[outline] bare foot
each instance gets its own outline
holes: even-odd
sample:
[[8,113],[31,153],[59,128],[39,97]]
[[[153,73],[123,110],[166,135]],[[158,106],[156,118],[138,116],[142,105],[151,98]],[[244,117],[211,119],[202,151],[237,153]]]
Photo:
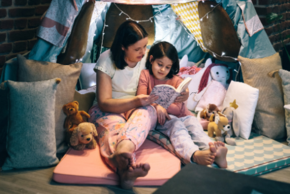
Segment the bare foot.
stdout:
[[227,168],[227,162],[226,157],[228,149],[226,148],[224,143],[220,141],[216,141],[218,142],[214,142],[214,143],[216,150],[216,154],[215,163],[221,168]]
[[216,149],[214,145],[215,144],[209,143],[210,149],[206,150],[200,150],[196,151],[193,155],[193,161],[197,163],[197,164],[204,165],[209,165],[213,164],[213,163],[215,159],[216,153]]
[[138,164],[133,167],[130,167],[126,170],[122,171],[118,171],[119,176],[120,180],[120,184],[123,189],[131,189],[133,186],[135,181],[138,177],[142,177],[146,176],[148,172],[150,169],[150,165],[146,163],[144,164]]

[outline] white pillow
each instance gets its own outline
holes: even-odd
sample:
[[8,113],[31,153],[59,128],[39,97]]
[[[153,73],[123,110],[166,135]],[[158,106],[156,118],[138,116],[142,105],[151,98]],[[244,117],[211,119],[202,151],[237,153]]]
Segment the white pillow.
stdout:
[[248,139],[250,135],[254,116],[257,103],[259,94],[259,90],[248,85],[244,83],[239,82],[231,81],[223,103],[223,107],[229,107],[235,100],[235,104],[238,106],[235,110],[238,119],[239,133],[241,134],[236,134],[236,136],[239,136],[245,139]]

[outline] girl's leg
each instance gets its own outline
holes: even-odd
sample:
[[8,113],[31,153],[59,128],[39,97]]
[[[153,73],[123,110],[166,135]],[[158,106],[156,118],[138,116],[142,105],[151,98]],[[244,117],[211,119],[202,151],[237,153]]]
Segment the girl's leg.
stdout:
[[198,150],[199,150],[199,147],[193,143],[193,142],[190,135],[189,134],[187,129],[181,119],[176,117],[170,114],[171,120],[167,120],[163,126],[159,124],[157,125],[156,129],[164,134],[169,137],[172,144],[176,151],[181,157],[185,159],[184,162],[189,163],[191,162],[192,155]]
[[191,137],[193,142],[198,146],[201,151],[196,153],[195,157],[198,156],[197,160],[204,157],[203,153],[204,154],[210,153],[214,153],[216,157],[215,158],[215,163],[217,163],[219,167],[223,168],[227,168],[227,163],[226,159],[227,149],[224,144],[223,142],[213,142],[209,137],[204,131],[201,125],[196,117],[191,116],[187,116],[185,117],[180,118],[184,124],[188,131]]
[[201,125],[196,117],[191,116],[181,117],[180,119],[184,124],[188,131],[189,135],[190,135],[193,142],[198,146],[200,150],[204,150],[209,149],[209,143],[212,142],[213,142],[210,138],[204,131]]

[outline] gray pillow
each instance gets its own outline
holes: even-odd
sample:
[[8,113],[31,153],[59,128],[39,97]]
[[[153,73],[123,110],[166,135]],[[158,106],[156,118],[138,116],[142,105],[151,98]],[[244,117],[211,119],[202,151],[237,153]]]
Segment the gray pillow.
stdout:
[[65,153],[68,147],[65,143],[65,129],[63,128],[64,122],[66,116],[62,110],[63,105],[73,101],[74,97],[75,87],[77,83],[80,73],[82,67],[82,63],[78,63],[69,65],[64,65],[56,63],[49,62],[45,62],[30,60],[25,59],[23,56],[19,55],[17,56],[19,65],[18,71],[19,81],[26,82],[32,82],[46,80],[51,79],[56,77],[61,78],[62,82],[60,83],[56,94],[55,113],[55,131],[56,139],[57,153]]
[[[290,72],[282,69],[280,69],[279,72],[279,74],[282,80],[282,85],[284,96],[284,104],[290,104]],[[286,110],[285,113],[286,130],[287,136],[287,140],[289,147],[290,145],[290,111],[288,110]]]
[[7,132],[7,137],[6,146],[8,155],[2,168],[2,170],[9,170],[14,168],[18,169],[22,168],[43,167],[57,164],[59,160],[56,156],[55,135],[54,127],[55,129],[55,105],[57,86],[61,79],[56,78],[47,81],[31,82],[16,82],[8,80],[6,83],[7,88],[9,91],[9,122]]

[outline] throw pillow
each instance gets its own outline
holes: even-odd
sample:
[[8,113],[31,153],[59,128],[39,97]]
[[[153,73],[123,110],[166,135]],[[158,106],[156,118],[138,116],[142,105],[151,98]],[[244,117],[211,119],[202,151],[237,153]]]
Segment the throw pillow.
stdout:
[[62,110],[63,105],[73,101],[76,84],[79,77],[82,66],[82,63],[78,63],[69,65],[62,65],[57,63],[36,61],[32,60],[28,60],[19,54],[18,57],[19,66],[18,71],[19,81],[24,82],[32,82],[46,80],[51,79],[56,77],[61,78],[62,82],[59,85],[59,87],[56,93],[55,114],[55,131],[56,139],[57,153],[64,153],[68,147],[65,142],[65,130],[63,127],[66,116]]
[[281,79],[277,73],[270,77],[269,73],[276,71],[282,68],[279,52],[271,56],[259,59],[252,59],[244,58],[240,56],[238,58],[241,63],[241,67],[242,71],[243,79],[245,83],[255,88],[259,89],[259,97],[254,118],[253,126],[253,130],[257,133],[261,134],[273,139],[278,139],[285,138],[286,134],[285,125],[285,112],[283,106],[283,95]]
[[[279,72],[279,74],[282,79],[282,84],[284,95],[284,104],[286,105],[290,104],[290,72],[282,69],[280,69]],[[290,110],[286,110],[285,113],[286,126],[287,138],[288,145],[290,146]]]
[[43,167],[58,164],[58,158],[56,157],[55,134],[55,105],[57,86],[61,79],[56,78],[47,81],[31,82],[16,82],[8,80],[6,85],[9,92],[9,121],[7,133],[7,140],[6,144],[8,156],[2,168],[4,170],[38,167]]
[[248,85],[244,83],[232,81],[231,82],[228,89],[223,103],[223,107],[230,107],[228,106],[235,108],[235,110],[237,117],[238,126],[239,130],[235,129],[235,134],[237,137],[239,136],[245,139],[248,139],[250,135],[252,127],[252,124],[258,99],[259,95],[259,90]]

